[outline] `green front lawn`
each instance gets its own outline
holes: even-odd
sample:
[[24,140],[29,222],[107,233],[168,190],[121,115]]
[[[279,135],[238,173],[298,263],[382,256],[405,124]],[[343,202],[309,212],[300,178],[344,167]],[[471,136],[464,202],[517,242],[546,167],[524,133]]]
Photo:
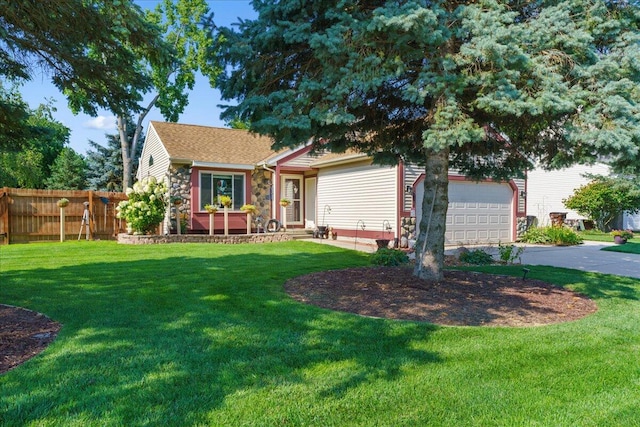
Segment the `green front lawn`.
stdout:
[[607,251],[626,253],[636,254],[640,254],[640,239],[634,236],[634,239],[629,240],[626,244],[609,246],[601,249]]
[[[640,254],[640,233],[634,233],[634,238],[628,240],[626,244],[620,245],[614,245],[603,248],[602,250],[606,251],[626,253],[636,254]],[[590,230],[577,233],[585,240],[606,242],[613,243],[613,237],[608,233],[595,230]]]
[[[582,240],[593,241],[597,241],[613,243],[613,236],[609,233],[596,230],[588,230],[586,231],[578,232],[578,235],[584,239]],[[629,242],[640,243],[640,237],[638,233],[634,233],[634,238],[627,241]]]
[[[532,265],[529,275],[582,291],[597,300],[598,312],[579,321],[542,327],[520,328],[440,327],[424,323],[367,318],[308,306],[289,299],[281,287],[287,278],[319,270],[368,264],[368,257],[360,253],[307,242],[255,245],[194,245],[128,246],[107,242],[73,242],[0,246],[0,302],[41,311],[64,325],[56,341],[42,354],[0,377],[0,426],[115,426],[152,425],[278,426],[283,425],[341,426],[348,425],[377,426],[491,426],[569,426],[640,425],[637,404],[640,400],[640,280]],[[477,269],[521,276],[521,266],[489,266]]]

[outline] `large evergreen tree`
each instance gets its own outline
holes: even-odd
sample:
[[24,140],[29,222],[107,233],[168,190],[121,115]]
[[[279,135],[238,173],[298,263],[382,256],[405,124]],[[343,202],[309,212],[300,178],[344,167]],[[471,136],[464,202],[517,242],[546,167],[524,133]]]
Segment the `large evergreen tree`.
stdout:
[[250,122],[252,131],[273,136],[276,147],[295,146],[309,140],[337,151],[350,147],[373,156],[376,162],[392,163],[400,160],[424,164],[426,174],[421,226],[417,245],[416,275],[429,280],[442,279],[445,223],[448,200],[448,172],[452,167],[475,179],[487,176],[502,179],[521,175],[536,162],[549,167],[592,161],[604,155],[619,165],[637,157],[639,145],[640,13],[635,2],[594,0],[538,1],[498,1],[411,0],[400,2],[373,0],[252,1],[260,17],[239,23],[236,29],[222,29],[226,44],[222,54],[227,71],[219,81],[225,99],[237,99],[239,104],[227,108],[222,117]]
[[[93,141],[88,141],[91,148],[86,152],[87,173],[87,177],[90,189],[105,191],[124,191],[122,183],[123,176],[123,172],[120,137],[120,134],[106,134],[107,145],[105,146]],[[133,170],[137,170],[139,160],[142,150],[142,145],[137,145],[136,151],[132,157],[132,166]],[[127,127],[128,133],[127,138],[133,138],[136,127],[130,123]],[[144,140],[144,133],[140,133],[139,139]]]
[[51,173],[49,177],[45,179],[45,185],[47,189],[64,190],[83,190],[87,188],[86,169],[86,164],[83,157],[70,147],[65,147],[55,160],[51,168]]

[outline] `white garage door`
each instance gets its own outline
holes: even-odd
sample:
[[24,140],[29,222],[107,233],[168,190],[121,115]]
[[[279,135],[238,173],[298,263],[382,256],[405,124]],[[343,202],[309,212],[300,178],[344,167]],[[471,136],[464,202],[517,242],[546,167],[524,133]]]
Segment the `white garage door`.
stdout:
[[[449,182],[449,203],[447,215],[445,238],[445,244],[462,244],[512,242],[512,236],[513,206],[512,208],[513,190],[509,184],[503,183],[489,183]],[[419,222],[421,216],[421,203],[423,192],[422,182],[416,187],[416,215]]]

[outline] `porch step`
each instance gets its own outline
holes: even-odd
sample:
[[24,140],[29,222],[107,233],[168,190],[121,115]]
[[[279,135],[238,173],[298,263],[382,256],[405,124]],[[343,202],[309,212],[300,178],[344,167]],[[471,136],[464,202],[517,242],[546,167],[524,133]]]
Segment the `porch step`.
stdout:
[[313,236],[313,230],[301,229],[290,229],[285,232],[285,233],[290,236],[295,240],[298,239],[307,239]]

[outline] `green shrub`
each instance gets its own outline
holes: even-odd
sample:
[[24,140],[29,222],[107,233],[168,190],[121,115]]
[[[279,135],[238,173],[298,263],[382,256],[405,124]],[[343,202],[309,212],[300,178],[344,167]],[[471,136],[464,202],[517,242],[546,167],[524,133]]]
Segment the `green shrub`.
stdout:
[[520,241],[527,243],[534,244],[550,244],[549,237],[546,232],[546,227],[534,227],[529,229],[520,237]]
[[500,257],[500,260],[506,263],[511,264],[517,259],[518,259],[523,252],[525,247],[518,247],[512,244],[504,245],[501,243],[498,244],[498,249]]
[[395,249],[385,248],[381,248],[371,255],[371,260],[372,264],[380,266],[397,266],[409,263],[409,258],[405,252]]
[[575,231],[568,227],[563,226],[561,227],[548,226],[546,227],[541,227],[531,228],[522,235],[520,239],[522,242],[534,244],[572,245],[576,245],[582,243],[582,239]]
[[492,264],[494,261],[492,256],[488,253],[480,249],[470,250],[471,251],[462,252],[459,257],[459,260],[464,263],[480,265]]

